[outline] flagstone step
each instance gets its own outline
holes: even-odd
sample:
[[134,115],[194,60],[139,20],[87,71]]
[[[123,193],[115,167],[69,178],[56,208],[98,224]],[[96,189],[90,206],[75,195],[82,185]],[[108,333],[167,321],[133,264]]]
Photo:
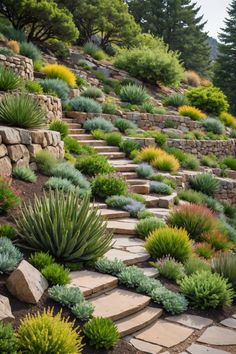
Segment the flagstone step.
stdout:
[[[63,118],[63,122],[68,123],[72,123],[75,121],[71,118]],[[77,123],[76,122],[76,124],[77,124]]]
[[105,294],[101,295],[91,300],[91,302],[94,306],[94,310],[93,317],[99,317],[99,316],[112,319],[113,321],[122,319],[139,311],[146,307],[150,302],[150,297],[142,295],[136,293],[121,289],[115,289]]
[[81,290],[85,297],[89,297],[95,294],[101,294],[102,292],[110,290],[116,287],[118,283],[118,279],[117,278],[110,275],[100,273],[93,271],[84,270],[80,271],[74,271],[70,272],[70,278],[71,280],[68,286],[71,287],[77,287]]
[[90,134],[70,134],[71,137],[77,140],[81,141],[84,140],[82,141],[86,140],[84,141],[89,140],[94,140],[94,137]]
[[142,195],[145,199],[145,203],[147,207],[157,207],[159,202],[159,197],[150,195]]
[[126,264],[129,265],[133,265],[145,262],[146,261],[149,259],[149,255],[147,254],[143,248],[137,246],[136,250],[135,247],[132,247],[133,251],[138,251],[138,253],[134,253],[127,251],[113,248],[107,252],[104,256],[110,260],[114,260],[117,259],[122,261]]
[[143,184],[131,185],[129,187],[129,191],[132,193],[144,194],[148,195],[150,191],[150,187],[148,183]]
[[142,329],[151,324],[161,316],[163,311],[159,308],[158,308],[147,307],[142,310],[136,313],[115,322],[115,323],[122,338],[123,336],[129,335],[137,331]]
[[158,270],[156,268],[148,267],[143,267],[145,268],[140,268],[146,276],[151,277],[149,278],[154,278],[158,276]]
[[117,249],[126,250],[126,248],[135,247],[139,247],[144,245],[144,241],[140,239],[132,237],[133,238],[127,237],[123,236],[125,235],[119,236],[117,236],[117,235],[113,237],[113,243],[114,241],[113,248]]
[[111,159],[119,159],[126,156],[125,155],[125,154],[121,152],[99,152],[98,155],[101,155]]
[[81,140],[80,143],[85,145],[89,145],[94,147],[97,146],[103,146],[107,145],[105,141],[101,140],[97,140],[93,139],[95,140]]
[[146,181],[148,180],[135,178],[134,179],[130,179],[126,182],[130,185],[139,185],[150,184]]
[[109,146],[106,145],[102,146],[96,146],[94,147],[97,152],[120,152],[118,147],[114,146]]
[[94,208],[101,209],[107,209],[107,204],[103,203],[93,202],[95,203],[90,203],[90,206],[93,206]]
[[115,167],[116,171],[119,172],[132,172],[136,171],[136,169],[137,165],[133,164],[123,164],[125,165],[120,164],[114,165],[113,163],[113,167]]
[[178,193],[174,192],[170,195],[165,196],[161,196],[160,195],[158,204],[159,208],[164,208],[168,209],[173,207],[174,205],[175,199],[177,195],[177,194]]
[[158,208],[149,208],[147,209],[158,217],[164,219],[166,219],[168,216],[170,212],[168,209]]
[[136,219],[136,223],[132,222],[131,223],[132,218],[131,220],[130,218],[130,222],[117,220],[115,221],[108,221],[107,224],[107,229],[115,234],[136,235],[134,234],[136,234],[135,227],[135,226],[138,221]]
[[100,212],[103,217],[109,220],[114,219],[120,218],[129,217],[129,213],[125,211],[113,209],[100,209]]
[[71,129],[69,126],[69,133],[70,135],[83,134],[85,133],[85,130],[80,128],[75,127],[71,127]]
[[136,172],[121,172],[122,176],[128,181],[129,179],[133,179],[137,177],[137,176]]

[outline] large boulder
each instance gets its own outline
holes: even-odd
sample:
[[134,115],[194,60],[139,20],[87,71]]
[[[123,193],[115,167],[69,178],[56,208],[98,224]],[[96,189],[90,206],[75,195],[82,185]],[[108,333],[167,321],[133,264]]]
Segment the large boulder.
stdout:
[[16,269],[17,270],[13,271],[7,280],[6,285],[11,294],[23,302],[35,304],[38,303],[44,292],[48,287],[48,283],[41,273],[29,263],[27,261],[23,260]]

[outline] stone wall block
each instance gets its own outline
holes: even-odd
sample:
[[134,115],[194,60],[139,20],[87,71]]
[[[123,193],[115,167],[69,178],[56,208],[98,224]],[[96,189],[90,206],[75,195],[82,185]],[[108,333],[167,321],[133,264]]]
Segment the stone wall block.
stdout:
[[20,133],[15,129],[13,128],[2,126],[0,126],[0,134],[2,138],[2,142],[5,144],[19,144],[21,141]]
[[12,173],[12,168],[11,161],[8,156],[4,156],[6,157],[0,158],[0,176],[7,176],[7,177],[11,175]]

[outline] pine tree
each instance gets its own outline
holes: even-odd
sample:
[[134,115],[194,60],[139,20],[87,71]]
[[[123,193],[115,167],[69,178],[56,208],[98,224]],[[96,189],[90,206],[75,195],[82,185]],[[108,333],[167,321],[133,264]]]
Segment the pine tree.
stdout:
[[225,27],[222,31],[220,35],[219,54],[216,64],[215,71],[215,79],[214,81],[217,86],[221,88],[228,97],[231,107],[232,113],[236,114],[236,98],[235,100],[236,92],[236,0],[233,0],[228,9],[228,16],[225,22]]
[[180,52],[180,58],[184,63],[186,69],[194,70],[205,76],[209,75],[210,63],[210,49],[208,43],[208,37],[204,30],[205,22],[203,22],[203,16],[199,16],[199,12],[200,8],[191,0],[144,0],[141,2],[138,0],[127,0],[131,12],[144,31],[149,32],[157,36],[162,37],[172,50],[176,50]]

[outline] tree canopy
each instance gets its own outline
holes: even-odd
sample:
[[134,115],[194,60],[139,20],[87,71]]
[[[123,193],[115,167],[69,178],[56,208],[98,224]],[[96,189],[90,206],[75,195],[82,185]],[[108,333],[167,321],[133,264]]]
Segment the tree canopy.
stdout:
[[233,0],[228,10],[228,16],[225,22],[225,27],[220,35],[219,53],[218,58],[216,63],[215,74],[215,84],[223,90],[228,97],[231,107],[232,112],[236,115],[236,102],[235,98],[236,88],[236,0]]
[[16,29],[24,30],[27,34],[28,40],[35,41],[44,41],[53,38],[68,41],[73,41],[79,36],[79,32],[74,23],[72,14],[66,9],[59,8],[55,1],[51,0],[0,0],[0,13],[6,17]]
[[204,30],[203,16],[199,16],[199,7],[197,7],[196,2],[192,2],[191,0],[148,0],[141,1],[137,0],[127,0],[130,12],[135,18],[142,28],[144,32],[149,32],[159,37],[162,37],[172,50],[176,50],[180,52],[180,59],[182,59],[185,65],[186,69],[195,70],[203,75],[207,75],[210,67],[210,49],[208,43],[208,37]]

